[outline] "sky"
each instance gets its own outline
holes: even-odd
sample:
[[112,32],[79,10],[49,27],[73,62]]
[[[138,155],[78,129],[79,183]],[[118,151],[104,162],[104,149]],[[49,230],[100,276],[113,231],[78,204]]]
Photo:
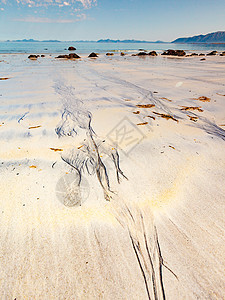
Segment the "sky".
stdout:
[[81,40],[116,39],[133,39],[153,41],[160,40],[167,41],[171,41],[179,37],[191,36],[201,34],[218,31],[225,31],[225,0],[136,0],[0,0],[0,40],[29,39],[31,38],[39,40],[54,39],[65,41]]

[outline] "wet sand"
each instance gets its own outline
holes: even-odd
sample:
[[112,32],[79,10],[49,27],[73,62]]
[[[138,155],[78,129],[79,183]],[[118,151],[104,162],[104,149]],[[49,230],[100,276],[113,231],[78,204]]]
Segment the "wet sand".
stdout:
[[89,59],[83,55],[79,61],[54,60],[54,55],[32,61],[21,55],[0,55],[1,78],[10,78],[0,81],[0,191],[0,289],[1,299],[188,299],[222,299],[224,294],[224,250],[225,136],[225,57],[208,57],[202,62],[199,57],[122,57],[118,56]]

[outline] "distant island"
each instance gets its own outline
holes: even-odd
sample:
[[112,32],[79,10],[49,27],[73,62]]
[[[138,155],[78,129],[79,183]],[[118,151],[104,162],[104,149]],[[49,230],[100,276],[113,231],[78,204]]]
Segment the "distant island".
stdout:
[[[81,42],[98,43],[166,43],[162,41],[158,41],[152,42],[154,41],[149,41],[133,40],[135,39],[129,40],[117,40],[105,39],[101,39],[97,41],[93,41],[85,40],[87,41],[82,40],[76,41],[64,41],[65,42],[72,43],[77,42]],[[23,39],[21,40],[8,40],[5,42],[61,42],[63,41],[56,40],[43,40],[43,41],[32,39]]]
[[8,40],[5,42],[60,42],[62,41],[54,40],[45,40],[41,41],[32,39],[24,39],[22,40]]
[[174,43],[225,43],[225,31],[217,31],[219,32],[215,32],[204,35],[199,35],[191,37],[179,38],[171,42]]

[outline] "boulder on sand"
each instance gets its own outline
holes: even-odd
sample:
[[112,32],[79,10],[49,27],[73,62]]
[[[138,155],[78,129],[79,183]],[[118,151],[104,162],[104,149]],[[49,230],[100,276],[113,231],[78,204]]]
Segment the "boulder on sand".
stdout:
[[76,59],[81,57],[75,53],[70,53],[69,55],[69,59]]
[[213,56],[217,54],[219,52],[215,51],[213,51],[209,53],[208,52],[207,56]]
[[73,51],[77,49],[76,48],[72,46],[71,45],[68,49],[69,51]]
[[225,51],[221,53],[220,56],[225,56]]
[[57,57],[55,58],[73,59],[76,59],[81,57],[79,56],[75,53],[71,53],[68,55],[60,55]]
[[185,56],[186,54],[184,50],[174,50],[170,49],[168,50],[163,52],[162,55],[177,56]]
[[30,55],[27,57],[31,60],[38,60],[36,59],[41,56],[38,55]]
[[106,53],[107,56],[113,56],[115,54],[113,53]]
[[148,54],[145,52],[140,52],[136,55],[141,56],[146,56]]
[[121,56],[125,56],[125,53],[123,52],[120,53]]
[[97,58],[99,56],[95,53],[93,52],[87,57],[92,58]]
[[151,51],[151,53],[150,51],[148,55],[153,56],[157,56],[157,55],[156,51]]

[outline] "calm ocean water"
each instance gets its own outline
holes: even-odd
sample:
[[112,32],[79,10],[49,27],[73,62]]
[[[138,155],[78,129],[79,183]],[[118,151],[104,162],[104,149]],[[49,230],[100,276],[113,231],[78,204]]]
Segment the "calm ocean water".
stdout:
[[188,44],[154,43],[108,43],[86,42],[0,42],[0,53],[65,53],[69,46],[73,46],[77,48],[76,52],[81,54],[84,53],[89,53],[93,51],[100,53],[112,51],[137,51],[140,49],[160,51],[170,49],[180,49],[188,51],[209,51],[214,50],[221,51],[225,51],[225,44]]

